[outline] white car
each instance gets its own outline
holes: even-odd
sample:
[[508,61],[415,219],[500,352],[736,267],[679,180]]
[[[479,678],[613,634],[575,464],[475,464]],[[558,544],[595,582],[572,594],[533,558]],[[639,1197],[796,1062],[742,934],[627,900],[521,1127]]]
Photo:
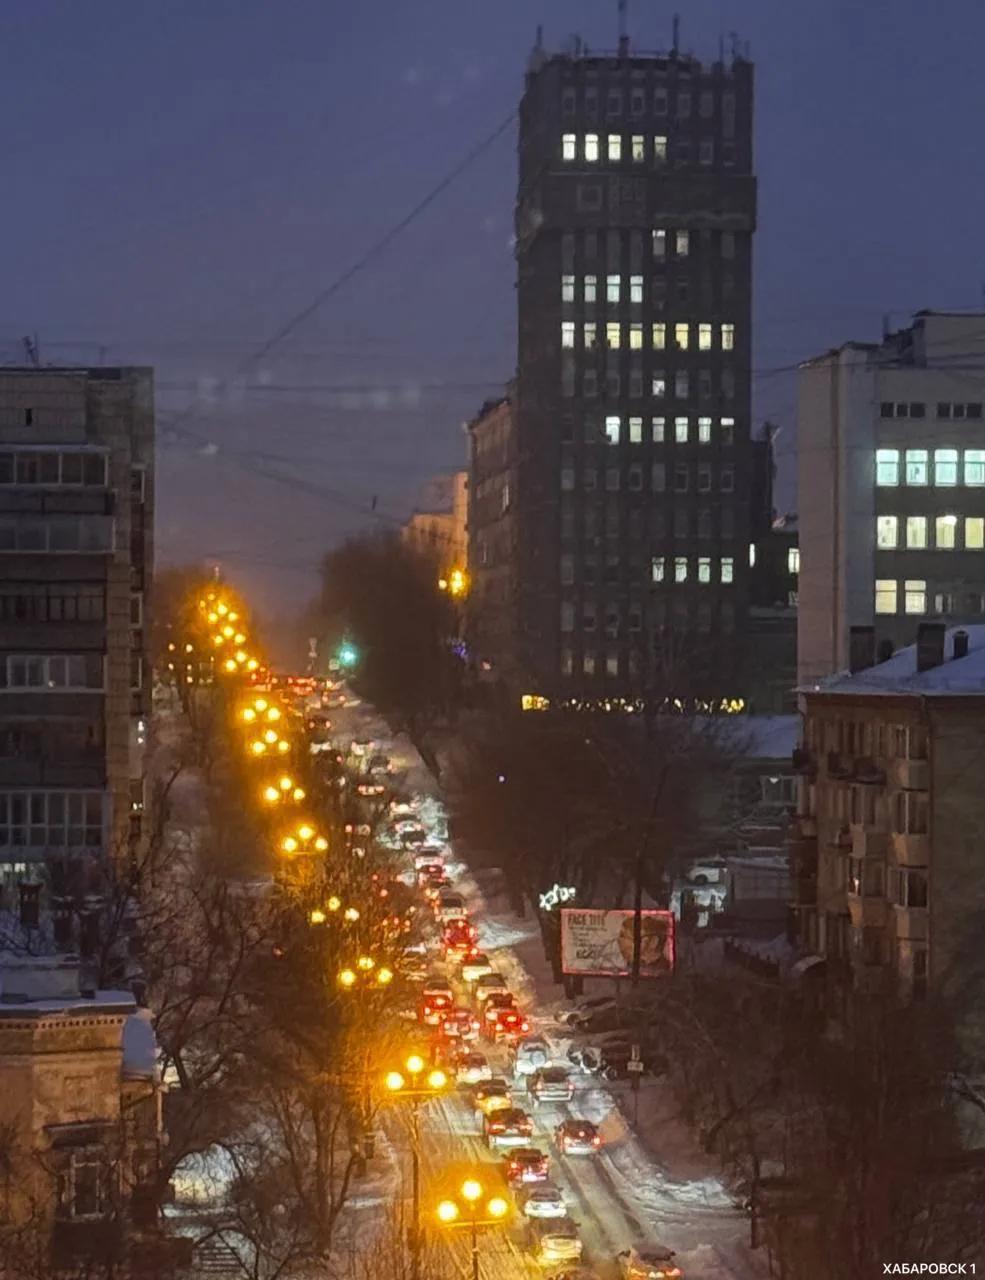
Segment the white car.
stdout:
[[616,1007],[616,1002],[613,996],[601,996],[583,1000],[573,1005],[563,1007],[556,1012],[555,1019],[562,1025],[577,1029],[586,1027],[593,1016],[608,1012]]
[[476,982],[482,977],[494,972],[490,959],[483,953],[477,952],[462,959],[460,973],[463,981],[470,984]]
[[554,1267],[565,1264],[577,1264],[581,1259],[583,1249],[576,1225],[568,1218],[541,1220],[531,1220],[532,1252],[536,1263],[542,1267]]
[[478,1052],[469,1052],[462,1055],[458,1060],[456,1067],[456,1080],[458,1084],[472,1086],[489,1081],[493,1078],[492,1068],[484,1055]]
[[447,892],[442,890],[438,898],[435,910],[437,920],[442,924],[455,920],[467,919],[469,914],[465,900],[460,894]]
[[675,1255],[673,1250],[661,1244],[638,1245],[618,1254],[617,1259],[621,1280],[679,1280],[682,1271],[673,1262]]
[[561,1190],[550,1183],[543,1183],[523,1191],[518,1198],[522,1213],[529,1219],[555,1219],[567,1217],[565,1204]]

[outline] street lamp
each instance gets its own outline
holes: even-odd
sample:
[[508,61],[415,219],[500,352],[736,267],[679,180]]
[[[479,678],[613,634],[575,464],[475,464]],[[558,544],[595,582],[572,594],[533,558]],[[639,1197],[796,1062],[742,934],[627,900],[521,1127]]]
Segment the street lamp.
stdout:
[[500,1194],[492,1194],[487,1197],[486,1189],[477,1177],[471,1176],[464,1179],[459,1189],[457,1197],[444,1199],[436,1206],[436,1216],[444,1227],[469,1226],[471,1239],[471,1268],[472,1280],[479,1280],[478,1227],[499,1224],[509,1213],[509,1202]]

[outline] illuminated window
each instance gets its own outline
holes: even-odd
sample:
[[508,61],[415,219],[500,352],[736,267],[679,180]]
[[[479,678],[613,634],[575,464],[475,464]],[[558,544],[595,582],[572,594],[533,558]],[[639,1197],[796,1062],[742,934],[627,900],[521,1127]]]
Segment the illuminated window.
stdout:
[[722,350],[734,350],[735,328],[734,324],[728,323],[721,324],[721,342]]
[[876,544],[879,549],[895,549],[898,544],[898,517],[893,515],[884,515],[876,517]]
[[633,135],[631,141],[631,154],[633,163],[643,163],[645,160],[645,139],[644,135]]
[[876,614],[895,614],[897,610],[897,593],[898,589],[896,579],[876,579],[875,584],[875,601],[874,606]]
[[754,567],[756,563],[756,546],[755,542],[750,542],[748,549],[748,562],[750,567]]
[[657,322],[652,324],[652,329],[651,333],[653,349],[660,350],[665,349],[666,343],[666,324],[662,322]]
[[904,580],[904,610],[906,614],[925,614],[927,609],[927,585],[925,580]]
[[641,350],[643,346],[643,328],[642,324],[631,324],[629,327],[629,347],[633,350]]
[[574,301],[575,295],[575,279],[574,275],[562,275],[561,280],[561,294],[562,302],[570,303]]
[[668,146],[667,137],[662,135],[655,135],[654,140],[654,157],[655,161],[658,166],[664,166],[667,162]]
[[906,520],[906,545],[908,549],[925,549],[928,544],[928,522],[926,516],[908,516]]
[[971,486],[980,486],[985,485],[985,450],[977,449],[967,449],[964,454],[964,484]]
[[899,484],[899,451],[895,449],[878,449],[876,453],[876,485],[881,486],[895,486]]
[[723,584],[732,584],[734,580],[734,557],[722,557],[720,563],[720,579]]
[[788,573],[795,575],[799,574],[800,566],[800,552],[798,547],[792,547],[788,549],[787,563]]
[[587,350],[595,349],[597,344],[597,326],[595,322],[586,322],[583,327],[584,339],[584,345]]
[[618,349],[621,345],[621,325],[617,322],[608,322],[606,325],[606,339],[607,347],[611,349]]
[[630,304],[639,304],[643,302],[643,275],[632,275],[629,280],[630,288]]
[[728,446],[732,445],[734,436],[734,418],[728,417],[722,417],[720,422],[721,444]]
[[654,229],[652,232],[652,247],[654,259],[661,260],[665,259],[666,255],[666,229]]
[[583,674],[591,676],[595,674],[595,652],[587,649],[583,654]]
[[689,343],[689,326],[687,322],[680,322],[675,324],[675,344],[678,349],[683,350],[687,350]]
[[677,230],[675,238],[675,252],[678,257],[686,257],[689,253],[689,231],[685,230]]
[[711,582],[711,557],[699,557],[697,562],[698,566],[697,576],[700,583],[706,584]]
[[709,323],[702,323],[698,325],[698,346],[700,350],[710,350],[712,345],[712,325]]
[[965,517],[964,545],[966,549],[985,549],[985,517]]
[[562,136],[562,156],[563,160],[568,162],[576,160],[577,156],[577,141],[575,133],[567,133]]
[[584,146],[584,157],[587,162],[597,162],[599,159],[599,138],[597,134],[593,133],[589,133],[585,135]]
[[585,303],[595,303],[597,296],[597,277],[594,275],[586,275],[584,278],[584,299]]
[[609,677],[617,677],[619,673],[619,660],[617,651],[609,650],[606,655],[606,675]]
[[674,394],[676,399],[687,399],[690,391],[689,375],[686,370],[678,370],[675,375],[675,383]]
[[608,444],[613,445],[618,445],[620,437],[620,416],[607,416],[605,420],[605,437]]
[[674,562],[674,582],[679,583],[686,581],[688,576],[688,561],[686,557],[675,557]]
[[680,416],[675,418],[675,441],[678,443],[687,443],[689,436],[689,418],[686,416]]
[[655,371],[652,376],[651,381],[651,393],[653,397],[661,399],[665,397],[666,393],[666,379],[664,371]]
[[643,421],[642,417],[629,417],[629,443],[636,444],[642,443],[643,429]]
[[905,483],[909,486],[926,486],[929,482],[929,472],[928,451],[924,449],[907,449],[905,453]]
[[606,299],[609,304],[618,304],[620,300],[621,285],[620,276],[617,274],[609,274],[606,279]]
[[651,417],[651,438],[653,443],[663,443],[665,440],[666,418],[662,417]]
[[564,348],[573,348],[575,337],[575,326],[574,322],[565,321],[561,323],[561,346]]
[[958,483],[958,453],[956,449],[943,448],[934,450],[934,483],[938,486],[952,486]]
[[622,139],[620,134],[608,134],[608,160],[611,162],[620,162],[622,153]]
[[949,514],[937,516],[935,520],[935,544],[938,549],[955,550],[956,542],[957,516]]
[[656,582],[663,582],[665,579],[665,557],[655,557],[651,559],[651,581]]
[[711,440],[712,418],[708,417],[699,417],[697,421],[698,425],[698,443],[709,443]]

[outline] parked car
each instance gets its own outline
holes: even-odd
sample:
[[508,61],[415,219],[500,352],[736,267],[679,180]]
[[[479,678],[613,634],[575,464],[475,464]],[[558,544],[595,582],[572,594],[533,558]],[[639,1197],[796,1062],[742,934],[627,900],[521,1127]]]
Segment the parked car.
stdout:
[[557,1126],[555,1133],[555,1140],[559,1150],[566,1155],[593,1154],[602,1146],[602,1139],[595,1124],[586,1120],[576,1119],[567,1119]]
[[536,1103],[565,1103],[570,1101],[574,1093],[574,1084],[568,1072],[562,1067],[547,1067],[536,1070],[530,1077],[528,1083],[528,1091]]
[[512,1107],[495,1109],[491,1114],[484,1116],[483,1133],[487,1145],[494,1150],[505,1148],[526,1146],[532,1134],[533,1126],[530,1117],[520,1109]]
[[511,1152],[505,1163],[506,1180],[513,1186],[547,1181],[550,1162],[548,1156],[535,1147],[518,1147]]
[[635,1246],[618,1254],[616,1259],[621,1280],[677,1280],[682,1274],[681,1269],[674,1264],[675,1252],[662,1244],[646,1244]]
[[555,1020],[562,1025],[578,1029],[585,1028],[593,1014],[612,1009],[616,1007],[615,997],[609,996],[601,996],[581,1000],[574,1004],[560,1008],[555,1014]]

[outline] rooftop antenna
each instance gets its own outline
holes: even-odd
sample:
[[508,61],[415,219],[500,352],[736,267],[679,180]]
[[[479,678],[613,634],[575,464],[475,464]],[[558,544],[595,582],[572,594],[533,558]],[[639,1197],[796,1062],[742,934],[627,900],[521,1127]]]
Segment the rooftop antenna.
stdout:
[[676,57],[679,51],[680,33],[680,13],[674,13],[672,27],[672,54]]
[[21,342],[27,356],[29,363],[35,367],[40,367],[40,356],[38,336],[35,332],[34,336],[28,335],[22,337]]
[[535,48],[539,50],[543,48],[543,25],[539,24],[536,29],[536,35]]
[[735,62],[738,56],[738,34],[734,31],[729,32],[731,58],[733,63]]
[[628,0],[618,0],[618,53],[620,58],[624,58],[628,56],[629,50],[629,38],[627,30],[627,6]]

